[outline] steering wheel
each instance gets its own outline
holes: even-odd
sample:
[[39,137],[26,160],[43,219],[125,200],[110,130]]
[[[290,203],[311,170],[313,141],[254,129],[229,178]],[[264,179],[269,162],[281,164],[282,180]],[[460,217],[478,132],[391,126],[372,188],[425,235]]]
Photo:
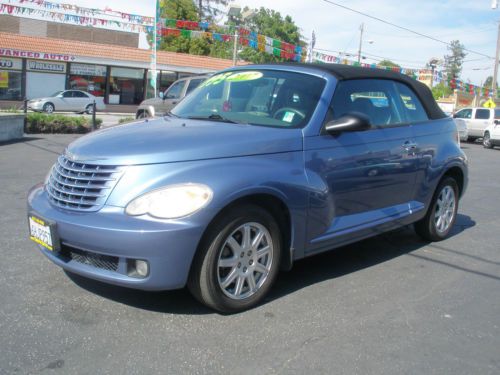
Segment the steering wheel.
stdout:
[[294,108],[290,107],[283,107],[279,109],[274,113],[273,118],[278,119],[282,118],[281,114],[285,112],[291,112],[299,116],[301,121],[302,120],[305,119],[306,115],[302,112]]

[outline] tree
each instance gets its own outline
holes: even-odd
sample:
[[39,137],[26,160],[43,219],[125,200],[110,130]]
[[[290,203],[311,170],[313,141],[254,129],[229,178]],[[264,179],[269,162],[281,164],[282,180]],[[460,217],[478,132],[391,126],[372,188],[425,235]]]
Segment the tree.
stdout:
[[453,92],[451,88],[443,82],[440,82],[440,83],[436,85],[432,88],[432,92],[433,96],[436,100],[441,98],[450,96]]
[[395,63],[390,60],[384,59],[386,60],[383,60],[376,65],[386,67],[392,68],[395,67],[401,68],[399,67],[401,66]]
[[161,16],[166,18],[180,20],[198,21],[199,19],[198,9],[196,7],[193,0],[161,0],[160,6],[162,11]]
[[445,56],[445,60],[446,70],[449,79],[459,78],[460,74],[461,74],[463,61],[467,54],[465,53],[464,46],[459,40],[453,40],[447,48],[450,52],[450,54]]
[[[485,81],[483,85],[484,89],[485,88],[491,89],[492,87],[493,78],[492,76],[488,76]],[[498,88],[498,81],[495,86]]]
[[[260,34],[292,44],[304,46],[307,44],[303,41],[298,27],[290,16],[282,17],[279,12],[261,7],[257,13],[245,20],[245,27],[250,29]],[[285,60],[284,59],[249,47],[245,47],[240,54],[240,58],[253,63],[276,62]],[[249,10],[246,7],[244,11]]]
[[224,11],[220,9],[220,5],[224,7],[228,5],[229,1],[227,0],[198,0],[198,11],[200,20],[213,20],[214,17],[224,12]]

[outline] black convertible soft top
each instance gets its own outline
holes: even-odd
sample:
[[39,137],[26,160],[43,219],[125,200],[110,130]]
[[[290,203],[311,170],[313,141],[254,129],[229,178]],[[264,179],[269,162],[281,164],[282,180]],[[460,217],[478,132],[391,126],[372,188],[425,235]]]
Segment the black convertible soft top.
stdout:
[[395,80],[405,84],[414,90],[420,99],[430,119],[439,119],[447,117],[437,104],[430,89],[424,84],[403,74],[381,69],[373,68],[366,68],[337,64],[325,64],[303,63],[285,63],[278,65],[298,66],[320,70],[331,74],[339,80],[372,79],[386,79]]

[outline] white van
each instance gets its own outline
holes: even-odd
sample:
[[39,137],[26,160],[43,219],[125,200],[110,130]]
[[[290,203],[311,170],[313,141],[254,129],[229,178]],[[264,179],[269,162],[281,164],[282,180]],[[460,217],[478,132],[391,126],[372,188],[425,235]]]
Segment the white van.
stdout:
[[494,124],[495,119],[500,119],[500,108],[491,109],[489,108],[478,107],[476,108],[464,108],[456,112],[453,116],[458,128],[461,125],[465,124],[468,132],[468,140],[473,141],[478,138],[483,137],[484,132],[487,127]]

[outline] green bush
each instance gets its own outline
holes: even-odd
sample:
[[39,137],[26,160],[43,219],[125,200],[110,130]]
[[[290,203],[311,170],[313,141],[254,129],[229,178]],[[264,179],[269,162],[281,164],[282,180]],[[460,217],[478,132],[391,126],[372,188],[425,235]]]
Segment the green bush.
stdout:
[[[40,133],[58,133],[69,134],[71,133],[82,134],[92,131],[92,126],[91,119],[81,116],[68,116],[57,114],[50,114],[38,113],[28,113],[27,118],[27,124],[25,132],[29,134]],[[102,123],[102,119],[97,118],[96,121],[97,129]]]
[[119,124],[122,124],[130,122],[136,121],[135,117],[129,116],[122,118],[119,119]]

